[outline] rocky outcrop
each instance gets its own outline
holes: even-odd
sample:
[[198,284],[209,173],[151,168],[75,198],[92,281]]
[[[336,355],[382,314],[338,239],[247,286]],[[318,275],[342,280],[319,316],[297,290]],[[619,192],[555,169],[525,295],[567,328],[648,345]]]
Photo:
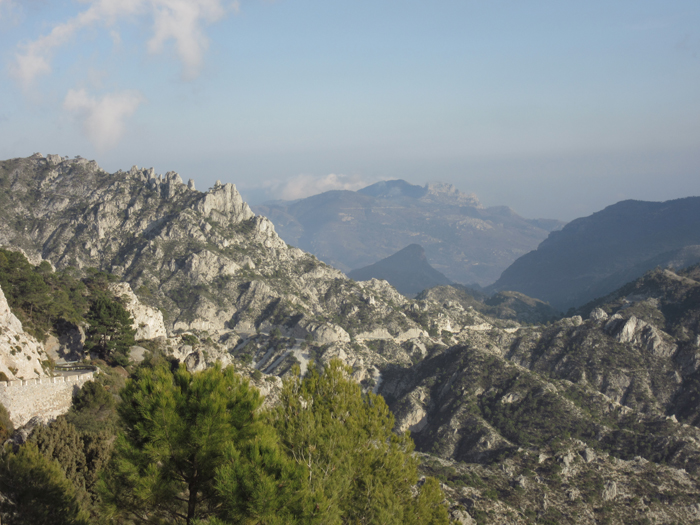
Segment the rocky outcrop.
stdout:
[[605,330],[616,338],[620,343],[630,343],[638,345],[644,348],[648,351],[659,357],[670,357],[677,351],[677,346],[671,342],[669,336],[648,323],[638,319],[633,315],[626,319],[618,313],[612,316],[605,325]]
[[4,380],[39,378],[45,376],[42,361],[47,359],[42,344],[33,337],[24,332],[21,322],[11,311],[3,291],[0,288],[0,371],[4,376]]
[[141,304],[128,283],[115,283],[110,285],[110,291],[122,300],[124,308],[130,313],[133,319],[133,325],[136,330],[135,339],[140,340],[154,339],[160,337],[166,337],[167,333],[164,325],[162,312],[154,308]]

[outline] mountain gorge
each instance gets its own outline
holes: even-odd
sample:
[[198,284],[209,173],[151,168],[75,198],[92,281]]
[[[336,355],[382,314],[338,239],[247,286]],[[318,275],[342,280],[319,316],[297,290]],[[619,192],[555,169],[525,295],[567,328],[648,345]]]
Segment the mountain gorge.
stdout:
[[[232,184],[218,184],[202,193],[172,172],[163,176],[139,167],[109,175],[93,161],[38,155],[0,162],[0,245],[15,251],[22,249],[33,263],[87,275],[91,267],[114,274],[120,295],[163,315],[163,331],[142,329],[142,350],[156,350],[196,371],[232,363],[266,394],[269,405],[279,401],[280,379],[338,358],[352,368],[352,377],[366,390],[382,394],[395,417],[397,431],[410,431],[421,457],[423,473],[438,476],[449,499],[452,518],[461,524],[593,523],[700,523],[700,269],[655,270],[563,318],[543,302],[506,289],[491,297],[452,286],[434,287],[409,300],[386,282],[375,279],[358,282],[279,238],[271,221],[253,213]],[[364,193],[332,192],[337,203],[365,199],[427,199],[443,199],[445,190],[396,185],[369,187]],[[457,193],[455,209],[479,210],[473,201]]]

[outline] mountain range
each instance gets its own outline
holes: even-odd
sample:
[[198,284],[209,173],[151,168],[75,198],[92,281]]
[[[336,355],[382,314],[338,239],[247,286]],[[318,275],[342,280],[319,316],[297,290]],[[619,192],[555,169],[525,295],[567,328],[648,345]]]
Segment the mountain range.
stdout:
[[[492,296],[449,285],[434,287],[409,300],[383,280],[356,281],[279,238],[271,221],[248,208],[232,184],[218,184],[202,193],[172,172],[162,175],[139,168],[109,174],[93,161],[38,155],[0,162],[0,244],[12,251],[22,250],[41,273],[70,268],[71,275],[90,276],[98,269],[113,274],[113,288],[134,313],[137,306],[158,322],[158,330],[146,330],[146,318],[135,314],[137,327],[144,329],[139,352],[163,356],[194,371],[231,363],[263,392],[269,405],[278,402],[282,378],[340,359],[350,367],[348,374],[364,388],[382,395],[395,417],[396,431],[411,431],[424,473],[438,477],[447,495],[452,519],[460,523],[561,524],[700,523],[700,267],[653,270],[566,317],[557,317],[543,301],[505,290]],[[457,199],[454,210],[476,208],[461,194],[446,197],[400,185],[401,199]],[[24,354],[23,339],[15,322],[7,328],[8,361]],[[22,379],[22,370],[7,367],[8,380]],[[63,325],[55,324],[51,336],[63,341]],[[353,200],[356,192],[335,192],[338,198]],[[29,358],[47,353],[38,347]],[[415,260],[424,260],[414,246]],[[73,350],[83,351],[78,339]],[[384,195],[389,189],[370,189]],[[687,210],[688,225],[695,216]]]
[[254,211],[269,218],[274,224],[280,236],[288,243],[314,254],[321,260],[345,272],[365,267],[389,256],[411,244],[419,244],[424,248],[428,262],[453,282],[486,285],[493,283],[505,268],[520,256],[535,248],[549,233],[563,226],[561,221],[541,219],[531,220],[522,218],[507,206],[483,207],[474,195],[462,193],[452,185],[436,183],[420,186],[410,184],[402,180],[381,181],[356,192],[333,190],[292,202],[275,202],[253,206]]

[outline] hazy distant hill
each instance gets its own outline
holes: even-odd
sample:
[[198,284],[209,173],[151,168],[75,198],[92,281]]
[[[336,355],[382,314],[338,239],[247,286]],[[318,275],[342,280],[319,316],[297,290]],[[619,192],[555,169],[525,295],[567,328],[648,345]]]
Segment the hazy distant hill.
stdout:
[[488,290],[494,291],[513,290],[547,301],[553,306],[563,310],[605,295],[657,266],[670,266],[681,268],[700,261],[700,196],[663,202],[622,201],[588,217],[580,218],[566,225],[561,231],[553,232],[538,248],[516,260]]
[[412,244],[398,252],[369,266],[351,271],[346,275],[357,281],[365,281],[373,278],[385,280],[405,296],[412,297],[426,289],[442,285],[447,285],[453,283],[446,276],[432,267],[428,262],[423,248],[417,244]]
[[507,206],[484,208],[474,195],[466,194],[447,184],[412,185],[402,180],[380,182],[358,191],[331,191],[296,201],[268,203],[253,207],[253,211],[271,218],[279,235],[288,243],[313,253],[322,260],[346,272],[369,265],[393,254],[410,244],[419,244],[424,247],[428,262],[452,281],[485,285],[494,282],[505,268],[520,256],[535,248],[549,233],[564,224],[556,220],[538,219],[530,220],[520,217]]

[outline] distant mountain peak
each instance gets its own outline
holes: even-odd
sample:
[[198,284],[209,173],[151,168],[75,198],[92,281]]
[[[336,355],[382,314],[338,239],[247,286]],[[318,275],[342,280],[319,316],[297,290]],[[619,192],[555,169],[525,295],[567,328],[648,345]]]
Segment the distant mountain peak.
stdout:
[[407,197],[417,199],[423,197],[427,192],[427,188],[417,185],[411,184],[404,180],[399,179],[395,180],[381,181],[359,190],[357,192],[377,198],[388,198]]
[[359,190],[359,193],[377,198],[392,199],[400,198],[423,199],[447,201],[448,204],[466,205],[480,208],[481,204],[475,194],[469,194],[462,192],[452,184],[440,182],[433,182],[429,183],[424,186],[415,185],[401,179],[393,180],[381,181]]
[[402,294],[412,297],[426,289],[441,285],[452,284],[452,281],[429,264],[423,247],[415,243],[407,246],[394,254],[371,265],[349,272],[347,276],[358,281],[365,281],[374,278],[388,281],[393,286]]

